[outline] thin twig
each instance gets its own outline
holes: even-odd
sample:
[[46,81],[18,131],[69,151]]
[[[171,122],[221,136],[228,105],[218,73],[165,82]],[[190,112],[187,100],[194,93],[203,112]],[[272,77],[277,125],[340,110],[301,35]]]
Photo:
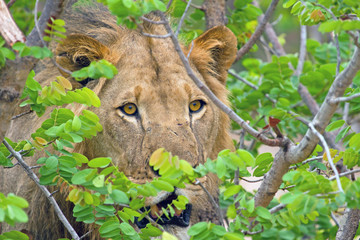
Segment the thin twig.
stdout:
[[278,4],[279,0],[272,0],[272,1],[265,14],[261,21],[247,43],[243,46],[241,48],[237,53],[236,60],[234,61],[237,61],[243,57],[252,47],[259,38],[263,32],[265,28],[265,26],[268,22],[275,9],[277,4]]
[[258,179],[254,180],[244,179],[246,178],[240,177],[241,180],[251,183],[255,183],[263,181],[263,178]]
[[223,224],[224,218],[222,212],[219,206],[216,202],[212,196],[199,180],[195,179],[194,185],[199,185],[207,195],[211,202],[214,208],[217,209],[218,215],[219,213],[220,223],[223,227],[224,226],[224,222]]
[[331,217],[337,226],[340,227],[339,221],[337,219],[333,212],[331,212]]
[[87,236],[93,232],[93,230],[91,230],[89,231],[80,237],[80,240],[85,238]]
[[338,171],[337,171],[336,167],[333,162],[331,155],[330,150],[327,143],[324,138],[316,129],[313,124],[314,123],[310,123],[309,126],[309,127],[312,131],[319,139],[323,145],[323,146],[325,149],[326,154],[328,159],[328,161],[335,175],[335,176],[339,190],[339,191],[344,192],[344,191],[342,187]]
[[359,40],[359,37],[355,35],[350,31],[346,31],[346,33],[352,37],[354,41],[354,43],[356,46],[356,47],[360,48],[360,44],[358,40]]
[[258,231],[254,232],[242,230],[242,233],[246,235],[255,235],[263,232],[264,230],[263,226],[262,229]]
[[11,120],[14,120],[23,116],[29,114],[33,112],[33,110],[30,110],[19,114],[12,117]]
[[294,75],[298,77],[299,77],[303,70],[304,62],[305,64],[306,50],[306,45],[307,35],[306,26],[302,25],[300,27],[300,40],[299,57],[297,67]]
[[53,198],[47,188],[39,183],[39,179],[36,175],[30,168],[23,159],[20,153],[16,152],[8,143],[6,140],[3,140],[3,143],[5,146],[17,160],[19,163],[24,169],[27,174],[35,183],[38,187],[45,195],[49,201],[50,203],[54,208],[56,214],[59,218],[59,219],[71,235],[73,239],[78,240],[80,239],[78,235],[69,222],[61,210],[55,199]]
[[190,56],[194,46],[194,41],[191,42],[191,47],[188,53],[186,58],[189,59]]
[[[345,172],[339,174],[339,177],[348,176],[346,175],[351,175],[351,174],[360,172],[360,169],[354,169],[356,170],[352,170]],[[330,177],[329,180],[332,181],[336,179],[334,175],[333,177]]]
[[15,0],[11,0],[7,3],[7,7],[9,8],[17,1]]
[[167,38],[171,36],[171,34],[167,33],[169,34],[162,35],[158,35],[150,34],[142,32],[140,33],[143,34],[145,36],[153,38],[158,38],[163,39]]
[[269,212],[272,214],[281,210],[286,207],[286,204],[278,204],[278,205],[270,209]]
[[[313,161],[322,160],[323,158],[323,156],[317,156],[319,157],[314,157],[302,162],[301,161],[301,165],[304,165],[308,163]],[[292,166],[288,169],[296,169],[300,166]]]
[[356,94],[346,97],[341,97],[335,98],[330,100],[330,103],[337,104],[335,103],[350,101],[356,98],[360,97],[360,93],[356,93]]
[[182,15],[180,21],[179,21],[177,29],[174,34],[175,34],[175,37],[178,37],[179,32],[183,23],[185,19],[185,17],[188,11],[191,4],[192,0],[189,0],[183,14]]
[[[203,12],[204,8],[203,7],[196,5],[192,3],[190,3],[190,6],[196,9],[202,10]],[[182,0],[183,2],[188,3],[188,1],[186,0]]]
[[150,19],[143,16],[139,18],[141,18],[141,19],[148,22],[153,24],[160,25],[164,24],[164,22],[162,21],[155,21]]

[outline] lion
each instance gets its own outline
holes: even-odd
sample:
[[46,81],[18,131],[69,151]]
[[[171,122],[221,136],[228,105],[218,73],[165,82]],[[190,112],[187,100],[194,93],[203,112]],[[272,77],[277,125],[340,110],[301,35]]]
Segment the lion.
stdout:
[[[36,78],[42,85],[46,85],[61,73],[77,87],[87,86],[97,94],[101,101],[101,108],[89,108],[99,116],[103,129],[97,136],[76,145],[74,151],[84,154],[90,159],[103,156],[111,157],[114,163],[130,179],[137,183],[146,183],[159,175],[149,166],[149,158],[156,149],[163,148],[187,161],[194,167],[205,162],[207,158],[214,159],[222,149],[234,149],[233,142],[229,134],[230,120],[194,83],[188,75],[170,38],[161,39],[144,36],[139,29],[133,30],[117,25],[116,20],[102,4],[94,3],[84,7],[80,5],[68,7],[62,18],[66,20],[67,38],[53,48],[57,63],[64,69],[75,71],[87,66],[93,61],[104,59],[116,66],[118,73],[112,80],[98,79],[87,79],[77,82],[50,61],[39,64],[36,68]],[[185,55],[189,53],[189,61],[196,76],[223,102],[228,104],[226,85],[227,72],[236,57],[237,41],[233,33],[224,26],[218,26],[206,31],[193,41],[193,46],[183,47]],[[51,205],[36,186],[29,179],[20,167],[9,169],[1,169],[1,175],[5,174],[5,181],[0,184],[0,191],[6,194],[12,192],[27,199],[30,205],[27,211],[29,222],[25,224],[16,224],[15,229],[22,230],[37,240],[54,239],[69,236],[52,209]],[[172,193],[160,192],[158,196],[146,199],[146,206],[155,206],[179,195],[185,195],[189,200],[189,205],[175,221],[168,221],[163,228],[180,239],[188,239],[187,230],[191,225],[201,221],[220,222],[217,213],[205,192],[197,185],[189,185],[184,189],[177,189]],[[48,116],[48,112],[40,119],[32,113],[12,121],[6,136],[14,141],[28,138]],[[55,195],[64,213],[71,222],[80,236],[88,231],[83,225],[74,221],[71,211],[71,203],[66,201],[64,196],[59,193]],[[200,180],[216,201],[218,198],[218,178],[214,175],[209,175]],[[142,31],[150,34],[163,35],[167,33],[164,26],[144,21],[141,27]],[[30,166],[36,165],[36,156],[25,159]],[[87,237],[97,239],[95,230]],[[138,221],[136,226],[140,229],[144,223]],[[13,228],[3,225],[3,232]],[[151,18],[156,19],[154,13]]]

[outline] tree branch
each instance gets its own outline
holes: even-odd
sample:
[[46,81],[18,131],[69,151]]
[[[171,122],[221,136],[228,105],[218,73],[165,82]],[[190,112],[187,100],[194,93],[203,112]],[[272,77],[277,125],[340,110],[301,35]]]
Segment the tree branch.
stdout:
[[41,185],[40,186],[39,179],[34,172],[32,172],[31,168],[26,164],[22,157],[20,153],[15,151],[7,142],[8,141],[4,140],[3,143],[5,146],[10,152],[17,160],[19,164],[23,167],[25,171],[31,180],[33,180],[37,186],[44,194],[46,196],[50,203],[54,208],[56,214],[65,227],[69,232],[71,235],[73,239],[78,240],[80,239],[76,232],[68,221],[54,198],[45,186]]
[[359,225],[360,215],[360,210],[358,209],[347,209],[344,216],[342,218],[340,222],[340,226],[338,231],[336,235],[336,240],[353,240],[355,236],[357,229]]
[[267,24],[276,7],[279,1],[280,0],[272,0],[272,1],[265,14],[259,17],[260,20],[258,21],[260,22],[257,27],[255,31],[252,35],[249,40],[245,45],[241,47],[237,53],[236,60],[234,61],[237,61],[243,57],[252,47],[258,39],[259,39],[265,28],[266,22]]
[[359,93],[346,97],[340,97],[332,99],[330,99],[330,102],[334,104],[342,102],[350,101],[356,98],[360,97],[360,93]]
[[[298,145],[288,141],[287,145],[279,150],[279,151],[275,156],[272,167],[266,175],[255,196],[255,206],[267,206],[277,191],[282,182],[282,177],[288,170],[290,165],[304,161],[313,151],[319,140],[310,128]],[[316,115],[311,123],[319,133],[323,133],[330,120],[337,108],[337,104],[330,103],[330,99],[336,98],[342,96],[347,88],[351,83],[356,74],[360,68],[360,50],[356,48],[351,60],[347,66],[335,79],[319,111]]]
[[343,188],[342,187],[340,179],[339,174],[336,167],[333,162],[332,159],[331,155],[330,150],[327,143],[324,138],[315,128],[312,122],[311,124],[310,122],[309,126],[310,128],[313,132],[318,137],[322,144],[325,149],[326,155],[329,163],[335,175],[336,180],[339,190],[339,191],[344,192]]
[[22,32],[18,27],[9,11],[7,6],[4,1],[5,0],[0,0],[0,33],[3,37],[6,43],[10,46],[17,42],[25,42],[25,36]]

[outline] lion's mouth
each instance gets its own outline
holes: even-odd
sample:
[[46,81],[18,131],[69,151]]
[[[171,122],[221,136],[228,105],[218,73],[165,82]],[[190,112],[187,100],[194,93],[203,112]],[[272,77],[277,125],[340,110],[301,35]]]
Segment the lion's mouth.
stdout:
[[[149,211],[148,216],[156,222],[161,225],[175,225],[183,227],[189,226],[190,222],[190,218],[192,206],[191,204],[187,204],[185,210],[177,209],[173,204],[172,206],[172,201],[177,199],[177,194],[173,193],[164,200],[154,205],[143,208],[142,211]],[[149,220],[145,218],[139,221],[137,217],[135,217],[135,224],[140,228],[144,228],[149,222]],[[168,209],[168,205],[171,205],[175,211],[174,216],[171,217],[170,211],[166,212],[169,214],[165,214],[162,209]]]

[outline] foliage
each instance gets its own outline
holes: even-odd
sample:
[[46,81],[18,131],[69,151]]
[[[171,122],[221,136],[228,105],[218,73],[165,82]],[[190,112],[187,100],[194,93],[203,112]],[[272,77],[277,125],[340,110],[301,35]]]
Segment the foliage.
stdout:
[[[185,184],[198,184],[197,179],[210,173],[215,174],[221,179],[220,194],[220,206],[226,213],[229,228],[209,222],[200,222],[191,226],[188,232],[192,239],[242,239],[250,233],[253,239],[334,239],[338,227],[332,223],[331,213],[342,212],[344,207],[359,208],[360,180],[352,181],[345,177],[340,178],[344,193],[340,192],[334,180],[328,177],[332,172],[329,163],[330,156],[335,163],[341,160],[348,169],[360,166],[360,135],[342,118],[342,114],[335,114],[325,132],[335,132],[335,143],[342,144],[344,150],[330,149],[331,156],[322,155],[323,147],[317,146],[304,164],[296,164],[284,177],[280,188],[287,191],[279,198],[274,200],[267,207],[255,206],[254,193],[247,190],[237,182],[236,176],[241,178],[256,177],[264,178],[272,166],[274,158],[271,153],[258,153],[260,145],[253,137],[245,136],[247,148],[234,151],[224,150],[219,153],[217,159],[210,159],[194,168],[186,161],[172,155],[164,149],[159,149],[152,154],[149,163],[160,176],[142,185],[131,182],[107,156],[91,159],[72,151],[74,145],[97,135],[102,129],[99,118],[92,111],[85,109],[78,115],[66,107],[69,103],[100,107],[100,100],[93,91],[85,87],[73,90],[70,81],[60,75],[46,86],[41,86],[34,78],[36,74],[32,71],[28,76],[22,98],[26,99],[20,106],[27,105],[40,116],[45,114],[46,118],[29,139],[17,142],[6,139],[13,148],[25,157],[32,156],[36,152],[44,152],[44,157],[38,159],[41,185],[57,185],[63,195],[68,195],[66,200],[75,204],[73,214],[77,221],[98,226],[101,237],[115,239],[149,239],[156,236],[165,239],[175,239],[158,224],[186,207],[189,199],[180,195],[162,210],[165,216],[155,222],[151,221],[138,233],[133,228],[134,222],[147,218],[152,209],[144,207],[146,197],[155,196],[161,191],[173,192],[175,188],[185,188]],[[271,136],[269,125],[270,118],[279,119],[276,125],[285,136],[295,141],[307,131],[308,127],[298,120],[298,116],[308,119],[313,118],[297,91],[300,83],[305,86],[318,104],[322,103],[337,73],[338,54],[335,42],[323,42],[308,38],[306,44],[307,56],[302,73],[296,76],[295,70],[299,64],[298,53],[281,56],[273,55],[266,60],[249,55],[242,59],[242,67],[235,73],[255,85],[255,89],[233,77],[229,77],[227,86],[231,94],[230,100],[236,113],[254,127]],[[353,40],[347,32],[360,30],[359,21],[351,16],[360,14],[360,5],[356,0],[334,1],[308,1],[284,0],[283,11],[302,25],[319,25],[319,31],[325,33],[332,32],[338,36],[341,62],[340,71],[348,65],[354,48]],[[141,16],[154,10],[166,11],[167,1],[153,0],[140,1],[124,0],[101,0],[118,19],[118,23],[134,29]],[[228,27],[236,34],[240,46],[247,42],[255,30],[258,16],[263,12],[249,1],[235,0],[229,12]],[[5,196],[0,192],[0,222],[12,224],[29,220],[23,210],[28,204],[25,200],[12,194]],[[110,79],[117,74],[116,68],[105,60],[100,60],[71,74],[76,80],[105,78]],[[203,32],[205,16],[201,9],[192,9],[186,20],[180,36],[187,43]],[[19,57],[30,56],[42,59],[53,57],[49,48],[29,47],[21,43],[17,43],[12,47]],[[65,37],[64,20],[52,20],[44,40],[58,40]],[[174,0],[168,12],[174,19],[181,18],[187,4],[180,0]],[[0,165],[11,168],[15,163],[5,146],[0,145]],[[0,66],[4,66],[6,59],[15,59],[15,52],[0,45]],[[345,93],[350,96],[360,92],[360,72]],[[23,233],[14,231],[0,235],[0,239],[28,239]],[[349,101],[349,118],[359,113],[359,98]],[[19,26],[22,18],[13,12]],[[28,29],[33,23],[23,24],[22,29]],[[315,156],[322,156],[322,161],[316,161]],[[234,130],[241,128],[233,123]],[[28,12],[21,17],[28,19]],[[253,52],[260,48],[255,46]]]

